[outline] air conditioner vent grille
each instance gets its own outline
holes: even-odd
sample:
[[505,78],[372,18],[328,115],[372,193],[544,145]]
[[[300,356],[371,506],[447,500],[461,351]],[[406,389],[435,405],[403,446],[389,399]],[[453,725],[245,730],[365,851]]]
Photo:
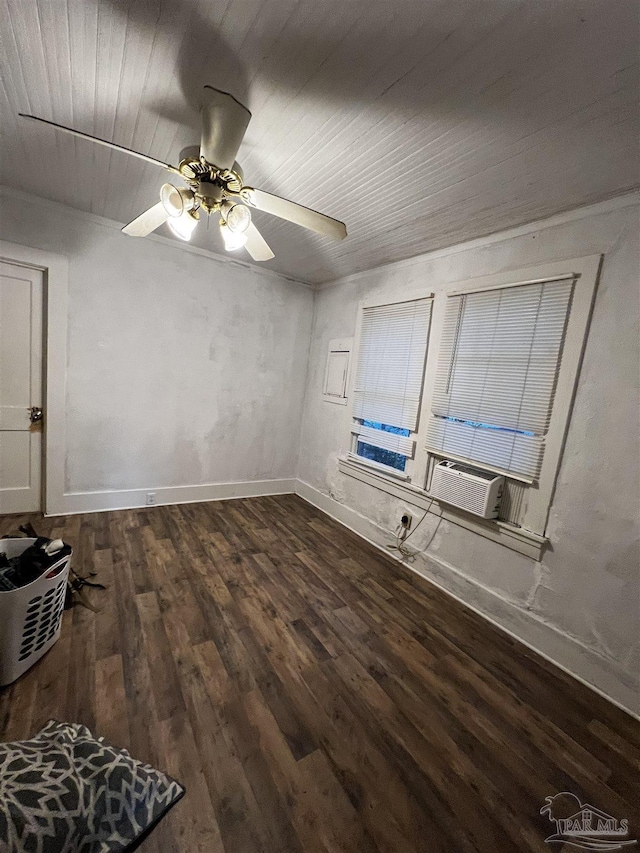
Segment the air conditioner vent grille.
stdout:
[[500,499],[504,483],[504,477],[491,474],[485,471],[477,471],[450,461],[444,461],[435,466],[431,488],[431,495],[437,499],[484,518],[496,518],[499,511]]

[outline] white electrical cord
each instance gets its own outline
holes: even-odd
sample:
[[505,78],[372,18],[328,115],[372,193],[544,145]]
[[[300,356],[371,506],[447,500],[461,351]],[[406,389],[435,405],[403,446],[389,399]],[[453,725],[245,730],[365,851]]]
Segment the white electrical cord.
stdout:
[[434,500],[433,497],[420,520],[415,526],[412,531],[403,537],[402,532],[406,530],[401,523],[395,530],[396,540],[396,544],[391,544],[387,546],[389,549],[399,551],[403,558],[407,560],[413,561],[419,552],[413,552],[405,546],[406,541],[413,535],[429,513]]

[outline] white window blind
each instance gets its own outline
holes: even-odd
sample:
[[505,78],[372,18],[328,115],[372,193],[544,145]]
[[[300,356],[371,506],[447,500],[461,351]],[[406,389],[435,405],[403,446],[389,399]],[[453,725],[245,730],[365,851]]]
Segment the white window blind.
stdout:
[[567,276],[559,279],[450,296],[447,303],[426,449],[485,465],[533,481],[539,474],[544,448],[544,438],[549,425],[572,291],[575,277]]
[[352,428],[352,433],[357,434],[359,440],[373,446],[392,451],[407,457],[412,457],[415,443],[413,439],[397,434],[367,427],[356,423]]
[[[432,299],[426,298],[363,309],[359,348],[353,396],[353,414],[354,418],[416,431],[430,323]],[[401,437],[369,428],[366,437],[367,443],[404,453],[409,448],[409,441],[397,442]],[[395,441],[393,449],[387,445],[389,441]]]

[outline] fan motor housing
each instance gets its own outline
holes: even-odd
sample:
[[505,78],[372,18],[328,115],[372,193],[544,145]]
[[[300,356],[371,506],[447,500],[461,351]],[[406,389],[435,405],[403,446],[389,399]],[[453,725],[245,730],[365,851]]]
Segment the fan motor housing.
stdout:
[[208,210],[212,210],[218,207],[223,198],[223,188],[217,183],[206,181],[200,181],[197,193],[202,200],[202,205]]
[[180,161],[185,160],[192,160],[199,161],[200,155],[200,151],[199,146],[195,145],[196,146],[189,146],[184,148],[180,151],[179,158]]

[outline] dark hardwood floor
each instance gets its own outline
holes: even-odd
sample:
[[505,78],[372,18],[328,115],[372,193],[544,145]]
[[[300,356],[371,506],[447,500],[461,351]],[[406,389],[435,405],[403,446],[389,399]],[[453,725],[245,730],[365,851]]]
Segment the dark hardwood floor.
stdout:
[[[326,853],[455,853],[559,850],[543,842],[556,828],[540,810],[546,798],[564,790],[618,818],[630,819],[630,838],[640,838],[639,801],[640,724],[410,571],[392,561],[297,497],[292,495],[32,520],[39,533],[67,539],[75,548],[74,565],[82,573],[95,569],[109,590],[93,595],[99,614],[78,606],[66,613],[61,641],[20,680],[0,693],[0,730],[4,740],[30,737],[50,718],[81,722],[134,755],[171,773],[186,786],[187,794],[143,846],[144,852]],[[25,517],[0,517],[0,535],[15,530]]]

